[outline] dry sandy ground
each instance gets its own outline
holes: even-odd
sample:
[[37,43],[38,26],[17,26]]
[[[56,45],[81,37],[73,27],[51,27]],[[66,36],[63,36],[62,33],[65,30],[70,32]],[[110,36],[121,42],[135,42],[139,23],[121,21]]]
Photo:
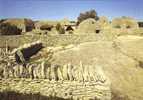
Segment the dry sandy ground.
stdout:
[[85,65],[94,65],[94,64],[102,68],[106,76],[110,79],[111,83],[111,87],[114,93],[114,91],[116,91],[120,92],[120,95],[124,97],[124,96],[128,96],[131,100],[143,100],[143,68],[140,68],[143,66],[139,63],[142,62],[143,62],[143,51],[142,53],[143,47],[143,37],[133,36],[120,36],[122,37],[118,37],[115,41],[111,42],[107,41],[101,41],[84,43],[76,46],[70,49],[65,50],[55,53],[53,57],[54,59],[53,63],[57,64],[62,65],[66,64],[70,62],[71,64],[75,66],[79,66],[79,62],[82,62],[84,66]]

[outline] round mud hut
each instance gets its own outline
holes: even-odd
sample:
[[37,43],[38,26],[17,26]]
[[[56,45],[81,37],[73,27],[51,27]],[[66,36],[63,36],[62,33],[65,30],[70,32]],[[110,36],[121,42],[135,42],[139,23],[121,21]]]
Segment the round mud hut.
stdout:
[[90,18],[88,19],[87,19],[81,22],[78,27],[76,31],[75,30],[75,34],[81,34],[79,35],[84,34],[95,34],[100,32],[100,27],[98,23],[97,23],[95,19],[91,18]]

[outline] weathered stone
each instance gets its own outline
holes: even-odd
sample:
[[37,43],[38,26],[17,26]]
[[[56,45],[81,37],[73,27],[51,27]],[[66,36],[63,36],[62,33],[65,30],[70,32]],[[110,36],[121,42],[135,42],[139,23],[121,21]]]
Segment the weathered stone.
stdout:
[[[92,87],[87,85],[87,87],[84,86],[83,83],[77,82],[70,82],[72,81],[57,83],[59,82],[55,82],[53,85],[53,82],[48,82],[44,81],[44,80],[39,83],[35,83],[34,80],[31,80],[31,83],[29,79],[24,79],[24,82],[20,81],[22,79],[19,79],[19,81],[11,81],[7,79],[3,80],[0,80],[2,88],[1,86],[0,91],[6,91],[7,88],[5,87],[9,87],[10,90],[13,91],[21,93],[26,93],[30,94],[30,93],[34,94],[39,93],[42,95],[48,96],[59,97],[66,99],[72,99],[77,100],[76,98],[88,100],[96,98],[100,98],[100,100],[111,100],[111,93],[110,88],[106,88],[109,86],[107,86],[101,85],[103,86],[98,85],[98,86],[91,83]],[[78,88],[74,88],[77,86],[78,83]],[[7,84],[7,85],[4,84],[8,83]],[[72,84],[72,88],[71,86]],[[94,86],[94,90],[93,88]]]

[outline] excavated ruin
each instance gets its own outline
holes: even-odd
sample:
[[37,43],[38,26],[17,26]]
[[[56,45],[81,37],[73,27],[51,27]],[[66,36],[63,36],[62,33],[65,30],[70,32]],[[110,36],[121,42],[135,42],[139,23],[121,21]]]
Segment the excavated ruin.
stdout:
[[43,47],[42,42],[38,41],[32,43],[26,44],[20,47],[13,50],[12,52],[15,56],[16,62],[19,63],[23,62],[24,61],[28,61],[29,60],[31,56],[35,55],[35,54],[39,52],[37,51],[40,51]]
[[[95,99],[106,100],[110,100],[111,98],[110,81],[104,74],[103,70],[96,65],[83,65],[81,61],[77,66],[76,66],[71,63],[65,63],[65,65],[61,66],[61,64],[56,64],[53,62],[54,60],[49,61],[48,56],[44,58],[42,58],[46,55],[41,55],[41,59],[40,59],[34,63],[32,62],[26,63],[28,64],[24,67],[21,65],[16,65],[10,66],[10,64],[8,64],[4,67],[3,72],[5,72],[1,75],[2,79],[1,81],[2,83],[1,87],[0,85],[0,90],[4,92],[8,85],[10,91],[14,91],[16,92],[20,90],[19,94],[20,93],[39,93],[46,96],[60,97],[64,99],[72,100],[72,99],[76,100],[81,99],[86,100]],[[12,53],[17,53],[17,51],[22,50],[23,50],[22,55],[28,57],[32,56],[30,55],[27,56],[27,53],[35,54],[35,51],[32,52],[32,48],[36,48],[40,46],[41,48],[41,42],[36,42],[29,45],[25,45],[19,48],[15,49]],[[48,47],[46,51],[51,53],[45,53],[49,55],[51,54],[51,58],[53,59],[54,52],[55,53],[62,52],[63,50],[67,50],[73,48],[73,46],[68,46],[64,48],[62,47],[52,48]],[[17,87],[21,87],[21,90],[20,88]],[[28,51],[30,50],[31,52]],[[91,70],[94,69],[96,70]]]
[[[7,41],[7,45],[10,46],[14,44],[16,48],[11,52],[7,52],[1,53],[0,66],[0,98],[2,97],[7,98],[9,93],[15,93],[27,95],[28,94],[32,94],[32,96],[37,94],[46,97],[51,100],[59,99],[64,100],[129,100],[142,100],[143,96],[142,97],[143,91],[142,87],[143,81],[142,82],[143,69],[143,55],[142,51],[143,43],[143,37],[138,35],[138,37],[135,32],[138,28],[137,22],[135,20],[128,18],[115,19],[110,23],[107,18],[102,17],[97,21],[90,18],[80,23],[78,27],[73,30],[71,28],[67,29],[73,31],[73,35],[66,35],[44,36],[37,35],[29,36],[20,36],[16,41],[12,39],[1,37],[2,41],[1,42],[2,47],[6,47],[3,41]],[[46,25],[47,22],[38,22],[36,28],[40,30],[40,28],[43,24],[43,29],[51,31],[55,28],[49,30],[49,26]],[[129,32],[130,30],[133,34],[128,36]],[[112,37],[112,39],[105,39],[109,37],[107,36]],[[63,23],[65,26],[66,24],[64,21]],[[37,41],[39,39],[43,42]],[[51,24],[56,24],[52,22]],[[24,30],[26,28],[21,28]],[[38,98],[43,98],[39,96]]]

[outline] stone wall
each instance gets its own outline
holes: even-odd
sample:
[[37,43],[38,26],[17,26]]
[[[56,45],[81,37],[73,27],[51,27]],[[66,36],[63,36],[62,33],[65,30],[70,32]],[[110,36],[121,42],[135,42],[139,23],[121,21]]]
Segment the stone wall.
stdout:
[[4,79],[0,80],[1,85],[0,86],[0,92],[7,91],[14,91],[19,93],[28,94],[35,94],[40,93],[42,95],[49,97],[57,97],[62,98],[68,100],[111,100],[111,92],[109,86],[104,84],[93,82],[86,82],[70,81],[51,81],[44,79],[38,79],[34,80],[28,79]]
[[96,41],[97,40],[97,36],[95,35],[89,35],[91,36],[87,35],[54,35],[52,36],[48,35],[42,36],[44,35],[20,35],[18,36],[0,36],[0,47],[2,48],[6,46],[6,44],[11,47],[14,48],[12,47],[17,47],[24,44],[33,42],[35,41],[40,40],[45,44],[43,45],[50,46],[64,45],[71,44],[76,44],[84,42]]

